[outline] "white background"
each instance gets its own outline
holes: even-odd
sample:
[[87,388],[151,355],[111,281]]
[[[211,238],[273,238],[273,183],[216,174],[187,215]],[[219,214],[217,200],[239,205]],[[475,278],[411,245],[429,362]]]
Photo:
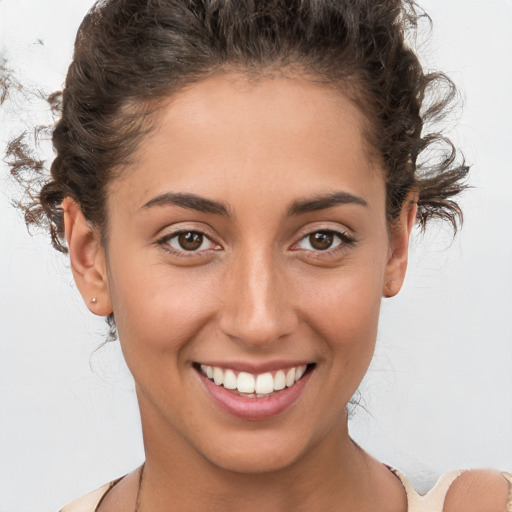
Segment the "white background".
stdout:
[[[407,473],[420,491],[428,489],[441,473],[454,468],[489,467],[512,471],[512,169],[510,164],[512,104],[512,2],[508,0],[427,0],[422,3],[435,22],[431,41],[421,49],[426,63],[446,71],[462,89],[465,107],[452,134],[473,164],[471,183],[475,188],[464,197],[465,225],[453,244],[447,231],[434,225],[425,236],[417,235],[412,242],[410,270],[405,286],[399,297],[384,302],[377,352],[361,391],[366,410],[359,407],[351,424],[352,435],[373,455]],[[0,512],[54,511],[71,499],[133,469],[144,459],[133,385],[115,343],[94,353],[105,331],[103,321],[90,316],[73,286],[66,259],[53,251],[43,235],[29,237],[18,212],[9,205],[14,191],[5,178],[8,169],[2,164],[0,204]],[[79,22],[92,2],[88,0],[0,0],[0,47],[23,80],[50,91],[61,88]],[[13,120],[0,111],[1,131],[3,142],[40,119],[42,103]]]

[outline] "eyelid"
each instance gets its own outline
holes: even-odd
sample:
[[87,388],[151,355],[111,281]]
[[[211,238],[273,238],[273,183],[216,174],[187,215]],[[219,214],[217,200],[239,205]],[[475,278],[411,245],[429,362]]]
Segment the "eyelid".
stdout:
[[[210,234],[208,229],[184,224],[169,229],[163,234],[157,237],[155,244],[171,255],[182,257],[197,257],[203,255],[209,254],[213,251],[217,251],[222,249],[222,245],[216,241],[215,237]],[[169,244],[169,241],[185,233],[196,233],[200,234],[211,242],[216,247],[200,250],[189,251],[176,249]]]
[[[354,235],[349,232],[349,230],[338,227],[327,226],[318,226],[312,227],[302,232],[296,242],[292,245],[290,249],[297,252],[301,251],[309,253],[316,257],[320,257],[323,255],[327,255],[335,253],[348,247],[355,244],[357,241]],[[331,233],[340,239],[340,243],[333,247],[323,250],[305,249],[297,248],[298,244],[311,235],[320,232]]]

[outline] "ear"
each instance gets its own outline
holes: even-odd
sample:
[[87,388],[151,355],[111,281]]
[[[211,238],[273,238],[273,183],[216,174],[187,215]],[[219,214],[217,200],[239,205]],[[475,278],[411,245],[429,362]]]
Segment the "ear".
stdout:
[[100,241],[100,234],[96,229],[92,228],[84,216],[78,204],[68,196],[62,203],[64,215],[65,235],[70,258],[71,267],[75,281],[84,301],[91,312],[100,316],[106,316],[112,313],[112,309],[107,278],[105,253]]
[[417,193],[410,193],[404,202],[399,218],[391,225],[389,258],[387,264],[383,292],[383,297],[394,297],[400,290],[404,281],[407,267],[410,235],[415,224],[417,213]]

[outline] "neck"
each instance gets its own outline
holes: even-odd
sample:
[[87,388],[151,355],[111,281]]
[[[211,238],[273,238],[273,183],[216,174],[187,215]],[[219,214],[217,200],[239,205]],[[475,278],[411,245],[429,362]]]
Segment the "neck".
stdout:
[[315,511],[365,510],[363,505],[370,499],[369,458],[349,437],[346,412],[336,422],[328,434],[314,448],[303,454],[287,467],[268,472],[254,473],[235,472],[216,466],[192,449],[184,439],[168,432],[161,436],[162,430],[142,419],[146,451],[146,463],[141,500],[141,512],[156,510],[163,511],[179,510],[185,512],[201,510],[222,511],[232,507],[241,512],[302,510]]

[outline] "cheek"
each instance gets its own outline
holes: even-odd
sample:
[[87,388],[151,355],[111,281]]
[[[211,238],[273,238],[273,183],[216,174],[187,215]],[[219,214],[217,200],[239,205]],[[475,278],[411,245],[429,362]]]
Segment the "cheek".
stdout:
[[[167,351],[176,352],[191,339],[208,323],[216,299],[210,280],[195,269],[184,269],[171,272],[169,266],[164,264],[140,265],[131,264],[125,259],[123,264],[117,266],[109,277],[115,319],[123,349],[128,360],[133,350],[139,352],[142,348],[149,349],[157,357]],[[144,352],[149,357],[149,352]]]
[[323,341],[327,352],[326,358],[333,365],[340,365],[346,370],[355,370],[362,365],[368,364],[373,353],[376,338],[381,301],[384,266],[362,265],[344,268],[323,277],[318,277],[305,284],[299,292],[301,299],[300,309],[306,321]]

